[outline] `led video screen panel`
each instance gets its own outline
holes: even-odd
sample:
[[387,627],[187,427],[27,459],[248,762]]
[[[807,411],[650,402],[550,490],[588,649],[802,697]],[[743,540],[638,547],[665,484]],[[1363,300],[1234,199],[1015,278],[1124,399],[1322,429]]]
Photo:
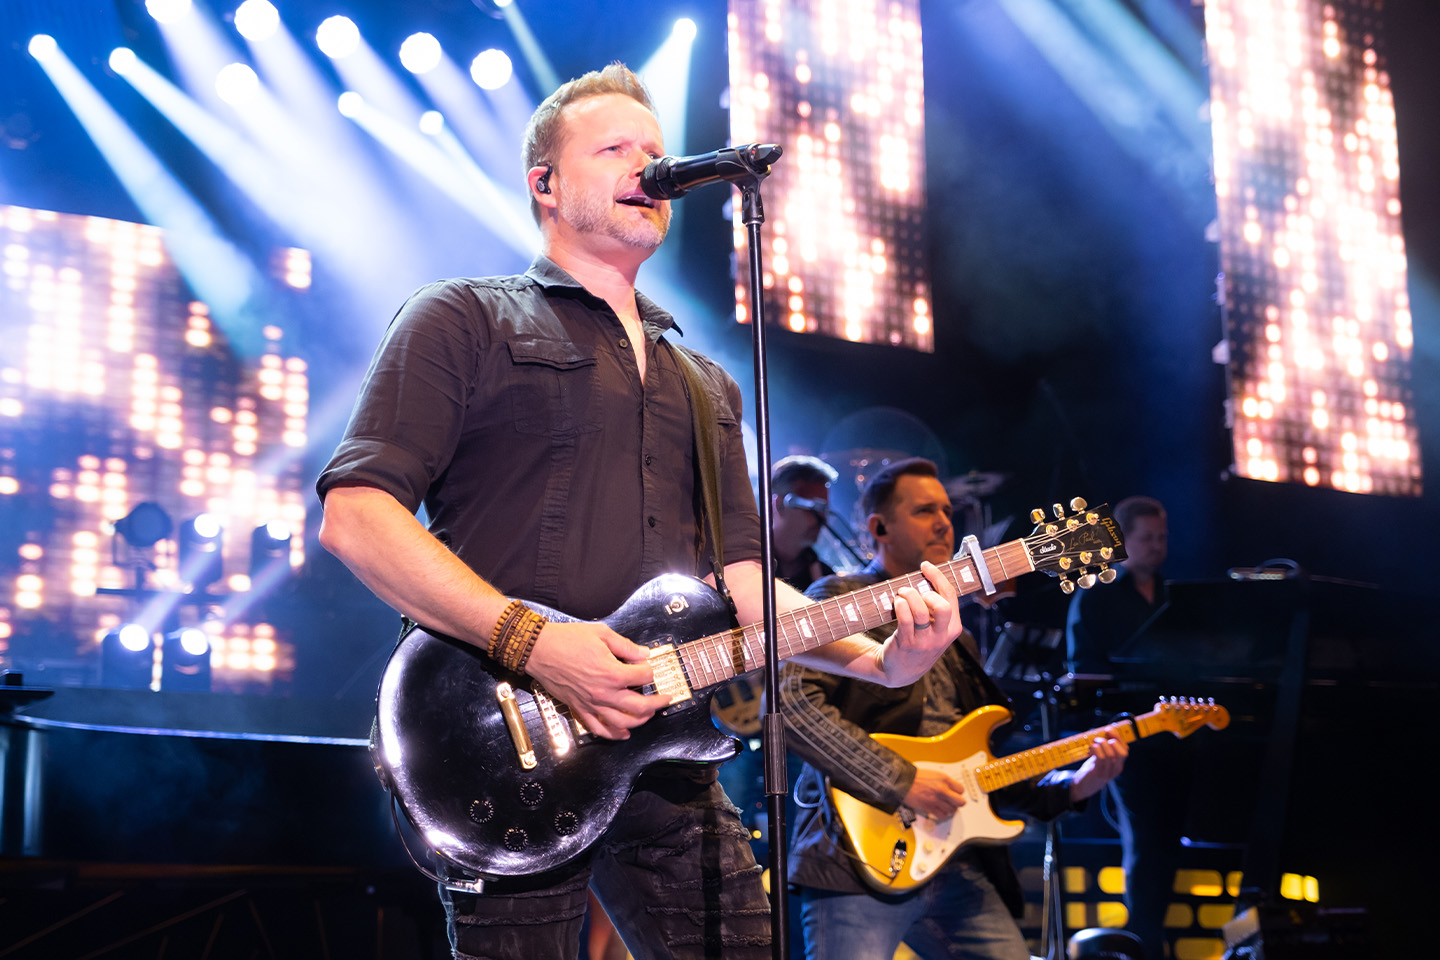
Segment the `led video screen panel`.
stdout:
[[1382,46],[1381,4],[1374,0],[1322,3],[1311,0],[1205,0],[1214,155],[1229,358],[1235,473],[1243,477],[1365,493],[1417,496],[1421,493],[1421,458],[1409,383],[1413,340],[1401,215],[1395,111]]
[[[766,219],[763,229],[763,284],[766,320],[794,331],[933,351],[933,318],[924,249],[925,227],[923,73],[918,0],[848,0],[730,0],[729,19],[731,143],[778,143],[785,152],[762,187]],[[752,316],[746,230],[736,201],[734,225],[737,260],[737,318],[746,323]]]
[[[290,531],[288,555],[278,558],[285,569],[302,564],[308,487],[298,457],[306,443],[309,389],[305,360],[288,352],[280,326],[266,327],[260,356],[241,357],[185,285],[157,228],[113,220],[0,205],[0,531],[0,662],[37,682],[83,685],[96,681],[96,653],[104,632],[137,619],[148,627],[199,626],[210,635],[214,688],[263,689],[291,677],[294,648],[263,616],[262,583],[251,584],[251,535],[257,526],[279,521]],[[188,518],[209,512],[224,528],[220,576],[203,603],[181,577],[175,531],[150,546],[135,546],[115,531],[115,523],[146,502],[157,504],[177,528]],[[305,251],[285,251],[277,260],[278,284],[296,296],[309,284],[310,262]]]

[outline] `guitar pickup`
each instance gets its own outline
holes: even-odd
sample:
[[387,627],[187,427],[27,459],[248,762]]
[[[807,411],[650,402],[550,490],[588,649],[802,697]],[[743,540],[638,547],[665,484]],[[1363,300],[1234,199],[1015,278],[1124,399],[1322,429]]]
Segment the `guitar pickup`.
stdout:
[[667,695],[671,706],[692,699],[693,693],[673,644],[666,644],[652,648],[649,657],[654,676],[654,685],[656,692]]
[[558,756],[564,756],[570,751],[573,741],[566,719],[561,716],[552,699],[537,687],[531,693],[539,708],[548,733],[553,751]]
[[508,682],[502,682],[497,685],[496,696],[518,758],[523,769],[534,769],[537,765],[537,761],[528,732],[512,687]]

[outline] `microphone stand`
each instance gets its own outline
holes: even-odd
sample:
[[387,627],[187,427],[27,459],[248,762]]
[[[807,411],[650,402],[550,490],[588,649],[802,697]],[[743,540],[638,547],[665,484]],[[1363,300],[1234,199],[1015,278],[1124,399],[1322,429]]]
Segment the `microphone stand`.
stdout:
[[[742,218],[747,230],[755,388],[755,411],[759,466],[758,472],[762,559],[762,605],[765,636],[765,695],[770,706],[762,719],[762,758],[769,830],[769,861],[773,959],[784,960],[789,956],[788,942],[789,915],[787,857],[788,842],[785,803],[789,791],[783,721],[773,706],[778,703],[778,636],[774,582],[774,556],[772,530],[773,509],[770,476],[771,457],[761,233],[764,215],[759,185],[769,173],[769,163],[755,163],[749,151],[740,151],[738,156],[748,169],[748,176],[732,180],[741,192]],[[779,147],[765,160],[772,161],[779,156]]]

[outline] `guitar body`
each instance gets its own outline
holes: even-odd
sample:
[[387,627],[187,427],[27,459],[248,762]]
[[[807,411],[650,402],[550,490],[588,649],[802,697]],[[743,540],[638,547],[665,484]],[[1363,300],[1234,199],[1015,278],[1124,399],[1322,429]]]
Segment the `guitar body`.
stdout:
[[829,793],[864,881],[882,893],[903,893],[929,880],[955,852],[966,845],[1006,843],[1022,833],[1025,823],[997,818],[989,799],[993,791],[1085,759],[1096,737],[1113,738],[1127,743],[1165,731],[1184,738],[1203,726],[1222,730],[1230,723],[1227,709],[1211,702],[1163,697],[1149,713],[1047,743],[995,760],[988,750],[993,729],[1010,719],[1009,710],[996,705],[985,706],[969,714],[942,735],[924,738],[878,733],[871,737],[920,767],[943,771],[963,786],[966,801],[949,820],[936,822],[914,815],[906,809],[888,814],[833,787]]
[[987,794],[977,781],[975,770],[993,759],[989,747],[992,731],[1012,716],[1006,708],[992,705],[973,711],[942,735],[923,738],[881,733],[871,734],[872,738],[920,767],[941,770],[963,785],[966,801],[949,820],[937,822],[905,812],[887,813],[833,787],[830,793],[853,850],[863,879],[873,888],[883,893],[903,893],[924,884],[958,850],[969,843],[1007,843],[1024,831],[1025,822],[1002,820],[995,815]]
[[[527,678],[509,672],[468,644],[417,628],[406,634],[387,663],[378,694],[376,761],[409,820],[430,847],[447,860],[483,878],[530,875],[559,867],[577,857],[606,831],[642,771],[662,763],[703,764],[725,761],[736,755],[739,745],[712,725],[707,695],[676,703],[633,731],[629,740],[613,741],[583,733],[559,745]],[[648,647],[680,643],[729,628],[732,620],[723,599],[705,583],[689,576],[669,575],[650,581],[604,622],[623,636]],[[511,688],[534,749],[533,767],[525,768],[499,703],[506,684]],[[530,606],[554,621],[576,619],[534,604]]]

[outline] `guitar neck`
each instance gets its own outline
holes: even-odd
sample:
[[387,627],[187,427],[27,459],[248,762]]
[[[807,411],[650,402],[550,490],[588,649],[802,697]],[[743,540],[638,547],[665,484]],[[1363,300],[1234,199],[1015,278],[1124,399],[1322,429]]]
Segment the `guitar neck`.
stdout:
[[[917,572],[777,615],[777,647],[782,660],[846,637],[894,622],[894,596],[903,586],[931,589],[923,574]],[[718,685],[766,664],[763,624],[756,624],[693,640],[681,646],[678,653],[691,686],[698,689]],[[1007,580],[1036,569],[1022,539],[985,550],[982,555],[994,583]],[[937,566],[963,596],[981,591],[984,586],[971,556],[964,556]]]
[[1128,743],[1169,729],[1161,712],[1157,709],[1134,719],[1134,726],[1127,720],[1096,728],[1007,756],[982,765],[975,770],[979,784],[988,792],[1036,777],[1084,759],[1088,756],[1091,743],[1098,737],[1119,740]]

